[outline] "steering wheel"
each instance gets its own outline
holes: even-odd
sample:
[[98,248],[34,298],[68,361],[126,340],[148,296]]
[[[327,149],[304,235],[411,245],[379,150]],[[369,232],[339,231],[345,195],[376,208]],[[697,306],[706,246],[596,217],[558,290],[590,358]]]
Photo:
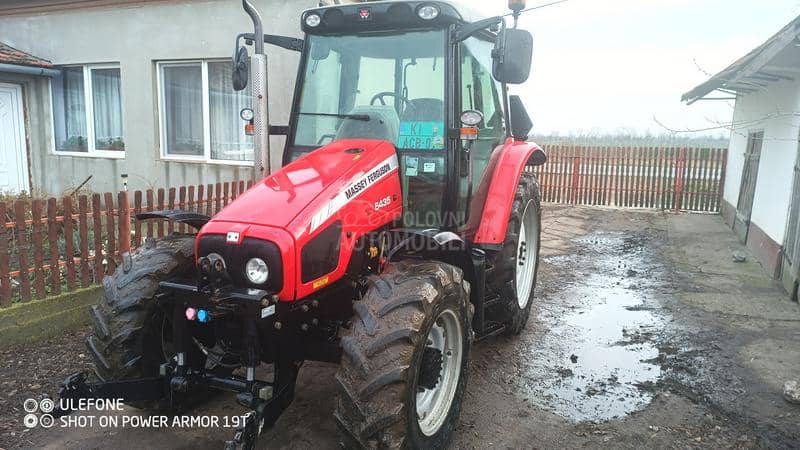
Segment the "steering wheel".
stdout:
[[416,108],[414,104],[407,98],[401,95],[398,95],[394,92],[385,91],[387,92],[380,92],[373,96],[370,102],[370,105],[375,105],[378,100],[382,106],[386,106],[385,96],[386,97],[388,96],[397,98],[401,100],[404,105],[412,110],[415,115],[416,113]]

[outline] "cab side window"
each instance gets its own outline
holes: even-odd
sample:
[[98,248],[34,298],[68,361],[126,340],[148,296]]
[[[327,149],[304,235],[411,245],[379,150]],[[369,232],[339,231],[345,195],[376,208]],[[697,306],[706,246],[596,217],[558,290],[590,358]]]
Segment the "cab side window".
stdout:
[[461,56],[462,110],[472,109],[480,111],[484,115],[484,120],[479,126],[478,140],[473,142],[470,150],[471,156],[473,189],[476,189],[485,171],[492,151],[505,140],[506,132],[500,92],[502,87],[492,78],[492,67],[491,52],[494,44],[472,37],[470,37],[462,43]]

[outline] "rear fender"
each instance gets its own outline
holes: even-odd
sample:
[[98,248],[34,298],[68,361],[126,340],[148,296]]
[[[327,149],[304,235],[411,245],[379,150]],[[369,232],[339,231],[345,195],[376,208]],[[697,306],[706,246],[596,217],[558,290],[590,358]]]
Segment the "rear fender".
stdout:
[[512,204],[521,175],[526,166],[538,166],[547,162],[547,157],[543,150],[537,144],[525,141],[519,141],[509,138],[505,143],[494,151],[490,159],[487,169],[473,198],[470,207],[470,213],[465,231],[465,237],[475,245],[490,248],[496,248],[502,245],[506,235]]

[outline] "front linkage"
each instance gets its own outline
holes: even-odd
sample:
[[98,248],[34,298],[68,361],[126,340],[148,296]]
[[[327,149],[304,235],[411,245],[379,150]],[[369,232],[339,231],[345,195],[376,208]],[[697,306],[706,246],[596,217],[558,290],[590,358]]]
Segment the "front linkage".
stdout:
[[[172,338],[176,357],[160,366],[160,376],[121,381],[89,383],[85,372],[77,372],[67,377],[59,390],[59,399],[71,401],[58,403],[73,406],[81,399],[121,399],[125,402],[154,402],[170,411],[179,411],[186,393],[204,389],[213,389],[235,393],[239,404],[250,409],[237,429],[232,440],[226,442],[225,449],[254,448],[257,438],[265,427],[270,428],[292,401],[300,363],[286,358],[276,358],[273,382],[255,380],[255,368],[260,364],[261,346],[259,327],[268,326],[275,329],[276,304],[270,304],[267,292],[250,289],[221,289],[203,285],[202,281],[196,285],[177,282],[161,282],[163,290],[192,292],[191,299],[178,300],[182,296],[163,296],[163,300],[174,299],[172,319]],[[216,375],[213,370],[192,368],[187,358],[193,344],[187,309],[202,310],[212,319],[235,315],[242,325],[243,360],[246,376],[229,375],[225,376]],[[53,413],[54,417],[63,416],[73,411],[58,408]],[[279,338],[272,342],[275,346],[292,345]],[[285,310],[286,315],[291,315],[292,310]]]

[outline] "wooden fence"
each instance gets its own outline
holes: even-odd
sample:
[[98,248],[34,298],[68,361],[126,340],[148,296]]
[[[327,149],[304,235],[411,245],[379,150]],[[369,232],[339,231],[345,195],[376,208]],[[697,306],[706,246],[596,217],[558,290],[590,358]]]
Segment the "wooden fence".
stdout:
[[543,201],[570,204],[593,205],[687,211],[715,212],[719,211],[727,164],[727,149],[710,148],[605,147],[545,145],[544,149],[549,158],[548,163],[534,169],[541,184]]
[[[251,185],[242,181],[166,189],[72,196],[56,199],[22,199],[0,202],[0,217],[4,218],[4,226],[0,227],[0,308],[35,298],[39,299],[99,283],[105,276],[113,273],[121,254],[143,244],[145,237],[158,237],[187,230],[186,225],[165,221],[136,222],[130,219],[139,212],[175,208],[189,210],[212,216]],[[541,182],[543,201],[560,203],[717,212],[719,210],[721,193],[724,182],[727,151],[723,149],[673,148],[632,148],[545,146],[550,162],[534,169]]]
[[187,231],[187,225],[164,221],[135,222],[132,217],[139,212],[176,208],[193,211],[212,216],[251,185],[242,181],[154,190],[70,196],[59,199],[20,199],[12,201],[0,201],[0,217],[4,218],[4,226],[0,227],[0,308],[10,306],[13,302],[40,299],[100,283],[104,276],[114,273],[121,254],[143,244],[145,237],[159,237],[178,231]]

